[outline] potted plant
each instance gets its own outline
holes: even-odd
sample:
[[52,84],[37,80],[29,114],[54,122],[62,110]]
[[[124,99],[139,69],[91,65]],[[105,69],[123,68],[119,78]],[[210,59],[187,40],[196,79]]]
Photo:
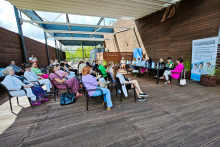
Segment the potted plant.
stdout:
[[188,58],[189,59],[184,59],[183,63],[186,73],[185,72],[185,77],[186,79],[190,79],[191,77],[191,59],[190,52]]
[[135,78],[136,76],[139,72],[138,70],[134,70],[132,72],[134,75]]
[[[208,69],[208,68],[203,72],[206,74],[202,74],[200,80],[200,84],[205,86],[212,87],[216,86],[217,81],[220,77],[220,67],[217,67],[217,63],[215,67],[216,68],[212,68]],[[207,64],[211,64],[209,63],[207,62]]]

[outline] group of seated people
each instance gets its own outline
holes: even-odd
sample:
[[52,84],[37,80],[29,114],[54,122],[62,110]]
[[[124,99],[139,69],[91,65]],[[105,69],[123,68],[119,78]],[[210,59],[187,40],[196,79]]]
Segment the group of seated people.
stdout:
[[[171,78],[179,79],[181,71],[184,69],[183,60],[182,58],[178,58],[176,62],[177,64],[176,68],[174,63],[171,57],[168,57],[167,60],[167,64],[165,65],[163,58],[160,58],[158,64],[159,67],[165,67],[166,70],[165,71],[161,70],[159,72],[159,78],[167,81],[163,84],[170,84],[169,76],[173,77]],[[139,57],[137,61],[136,62],[136,58],[133,58],[133,60],[130,66],[130,70],[132,70],[136,69],[135,66],[136,65],[141,65],[145,66],[147,62],[150,67],[152,65],[152,61],[151,57],[147,57],[145,60],[144,56],[141,62]],[[141,68],[141,74],[145,74],[143,73],[148,69],[146,68]],[[156,71],[152,71],[155,73],[156,75]],[[153,76],[156,77],[157,77],[157,75]]]
[[[99,86],[103,79],[108,80],[107,72],[108,73],[109,73],[111,77],[112,81],[110,82],[115,82],[117,77],[122,85],[123,95],[124,93],[125,97],[128,97],[127,89],[125,84],[130,84],[135,86],[135,90],[138,96],[138,101],[145,101],[147,96],[141,89],[137,81],[138,80],[131,80],[122,75],[119,70],[120,70],[120,66],[119,65],[115,65],[114,62],[109,62],[107,68],[107,69],[103,66],[103,62],[100,60],[93,61],[93,64],[89,63],[84,63],[84,61],[82,59],[79,63],[79,72],[82,76],[82,80],[83,84],[87,90],[92,89],[101,89],[103,93],[104,97],[104,100],[107,104],[107,110],[110,110],[113,106],[111,98],[110,90],[106,88],[100,88],[100,86]],[[88,91],[89,96],[98,96],[102,94],[100,90],[97,90],[93,91]],[[96,68],[98,68],[101,72],[103,76],[102,77],[102,78],[97,77],[95,73],[96,73]],[[121,91],[117,91],[120,93]]]
[[[16,97],[21,96],[25,96],[24,88],[27,92],[27,96],[31,98],[31,101],[32,105],[40,105],[43,101],[47,101],[50,99],[44,98],[50,93],[52,86],[50,80],[54,83],[66,83],[70,89],[70,93],[76,93],[76,97],[82,96],[82,94],[79,94],[79,90],[80,86],[78,79],[74,72],[68,71],[74,68],[69,65],[67,60],[59,62],[61,63],[59,64],[57,59],[54,61],[58,64],[54,64],[49,66],[49,74],[44,74],[37,66],[36,62],[32,62],[29,64],[22,64],[21,68],[15,65],[15,61],[11,61],[11,64],[3,70],[3,74],[6,76],[2,82],[3,85],[9,90],[11,95]],[[62,89],[67,88],[62,85],[55,86],[59,89]],[[46,87],[46,91],[44,91],[42,87],[39,85],[45,85]]]

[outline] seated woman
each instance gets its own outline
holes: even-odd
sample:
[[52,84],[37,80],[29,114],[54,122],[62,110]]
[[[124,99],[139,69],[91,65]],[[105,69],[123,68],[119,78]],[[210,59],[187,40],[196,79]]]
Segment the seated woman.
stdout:
[[80,60],[78,66],[78,71],[80,78],[82,75],[82,71],[83,69],[86,65],[86,63],[84,63],[84,60]]
[[116,77],[119,78],[120,82],[122,85],[122,89],[125,96],[126,97],[128,96],[127,91],[125,84],[127,84],[131,83],[133,85],[134,83],[136,94],[137,92],[138,97],[138,101],[143,101],[147,100],[143,97],[147,97],[149,96],[142,92],[142,90],[140,88],[139,84],[138,84],[137,80],[126,81],[124,76],[119,72],[119,66],[114,66],[113,71],[114,75],[114,79],[116,79]]
[[[168,80],[168,75],[172,74],[171,73],[171,71],[174,67],[174,64],[171,57],[168,57],[167,59],[167,63],[165,67],[166,67],[166,71],[165,69],[164,73],[162,77],[160,77],[160,79],[164,79],[165,76],[166,80]],[[166,82],[165,81],[165,83],[166,83]],[[169,84],[169,83],[168,82],[168,84]]]
[[[146,61],[144,56],[142,59],[141,66],[145,66],[146,65]],[[141,74],[145,74],[144,73],[147,68],[141,68]]]
[[134,68],[135,70],[134,65],[136,65],[136,58],[133,58],[133,61],[132,61],[130,66],[130,70],[134,70]]
[[183,59],[181,58],[177,58],[179,59],[175,62],[178,64],[173,71],[172,69],[170,73],[171,74],[167,74],[165,75],[166,81],[164,84],[170,84],[170,81],[168,76],[171,75],[171,77],[175,79],[179,79],[181,73],[184,68],[184,66],[182,62],[183,62]]
[[[61,61],[60,64],[61,65],[59,67],[61,68],[59,69],[65,72],[69,73],[69,76],[74,76],[75,74],[75,72],[73,72],[69,71],[69,70],[65,65],[65,63]],[[58,63],[57,65],[56,63],[56,66],[59,65]]]
[[148,56],[146,59],[146,61],[149,67],[150,66],[152,65],[152,61],[151,57]]
[[39,77],[32,71],[31,70],[31,66],[28,64],[26,64],[25,67],[25,71],[24,76],[29,82],[33,81],[37,81],[41,84],[45,84],[46,86],[47,92],[50,92],[50,90],[52,87],[51,83],[49,79],[45,79],[41,77]]
[[101,89],[102,91],[102,92],[100,90],[92,91],[88,91],[89,96],[100,96],[102,94],[103,91],[104,98],[104,100],[107,104],[107,110],[110,110],[113,105],[111,99],[111,95],[109,89],[103,88],[98,87],[99,83],[100,85],[100,81],[98,82],[97,83],[97,79],[91,75],[90,74],[90,66],[85,66],[83,69],[82,73],[83,77],[82,75],[82,80],[83,84],[87,90],[92,89]]
[[31,98],[31,101],[32,105],[40,105],[41,103],[41,101],[47,101],[50,99],[45,99],[46,93],[41,87],[37,85],[33,85],[32,83],[29,83],[25,81],[25,84],[21,81],[19,77],[14,74],[14,71],[12,67],[8,66],[8,68],[7,66],[3,72],[4,76],[5,74],[6,76],[2,83],[10,92],[11,95],[16,97],[21,96],[26,96],[25,91],[21,90],[24,89],[27,91],[27,96]]
[[98,63],[99,67],[98,68],[101,72],[103,76],[103,78],[107,79],[107,75],[105,67],[102,65],[102,63],[101,59]]
[[41,76],[42,78],[47,79],[49,75],[50,74],[43,74],[39,68],[37,68],[37,64],[33,62],[32,64],[31,62],[31,71],[33,71],[37,76]]
[[[80,85],[79,81],[75,78],[68,79],[60,77],[60,76],[55,73],[56,71],[56,66],[53,65],[49,67],[49,72],[50,74],[48,78],[50,78],[54,84],[62,83],[66,83],[68,86],[69,89],[70,87],[70,93],[76,93],[76,97],[82,96],[82,94],[79,94],[79,85]],[[57,85],[55,86],[59,89],[66,89],[66,86],[64,85]]]
[[126,60],[125,62],[124,58],[123,56],[120,62],[122,69],[126,70],[125,69],[126,65]]
[[[164,67],[165,66],[165,62],[164,62],[163,58],[160,58],[159,63],[159,67]],[[163,76],[164,71],[163,70],[159,70],[159,77]],[[157,74],[157,71],[153,70],[155,71],[153,72]],[[156,76],[158,75],[154,76],[154,77],[158,77]]]
[[106,70],[107,73],[110,73],[112,80],[113,84],[115,81],[113,76],[113,72],[114,62],[110,62],[109,61],[108,66]]
[[66,79],[75,78],[78,80],[78,78],[74,73],[73,75],[69,74],[68,73],[63,71],[64,70],[59,70],[62,68],[60,66],[62,63],[60,65],[58,64],[54,65],[57,67],[55,67],[56,69],[55,73],[59,75],[61,78],[68,78]]

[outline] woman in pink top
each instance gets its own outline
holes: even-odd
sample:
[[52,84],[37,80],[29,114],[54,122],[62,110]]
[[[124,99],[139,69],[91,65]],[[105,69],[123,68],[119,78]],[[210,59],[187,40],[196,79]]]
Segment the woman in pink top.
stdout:
[[[56,69],[56,66],[53,65],[49,67],[49,72],[50,74],[48,78],[53,81],[54,84],[65,83],[67,84],[68,88],[70,88],[70,93],[75,93],[76,95],[76,97],[82,96],[82,94],[79,94],[79,88],[80,84],[78,80],[75,78],[68,79],[60,77],[60,76],[55,73]],[[66,85],[57,85],[55,86],[59,89],[65,89],[67,88]]]
[[[174,70],[171,71],[171,77],[175,79],[179,79],[181,73],[184,68],[184,65],[182,64],[183,60],[182,58],[178,58],[178,60],[176,61],[178,65],[176,66]],[[166,83],[166,84],[170,84],[170,83],[169,79]]]
[[54,72],[59,76],[63,78],[68,78],[66,79],[74,78],[74,77],[78,79],[75,75],[70,75],[66,72],[65,72],[62,70],[60,70],[60,65],[56,64],[55,67],[56,71]]
[[175,69],[171,71],[171,77],[175,79],[179,79],[181,73],[184,68],[184,66],[182,62],[183,62],[183,59],[182,58],[178,58],[177,63],[178,64]]

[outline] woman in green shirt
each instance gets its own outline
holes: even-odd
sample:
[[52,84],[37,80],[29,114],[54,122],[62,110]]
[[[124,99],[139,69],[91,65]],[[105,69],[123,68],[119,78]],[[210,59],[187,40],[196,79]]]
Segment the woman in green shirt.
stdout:
[[33,62],[34,63],[31,63],[32,68],[31,66],[31,71],[35,73],[36,75],[41,77],[45,79],[48,79],[49,74],[43,74],[39,68],[37,68],[37,64]]
[[102,63],[101,59],[98,63],[99,67],[98,68],[101,72],[103,76],[103,78],[105,78],[106,80],[107,76],[106,69],[105,68],[102,64]]

